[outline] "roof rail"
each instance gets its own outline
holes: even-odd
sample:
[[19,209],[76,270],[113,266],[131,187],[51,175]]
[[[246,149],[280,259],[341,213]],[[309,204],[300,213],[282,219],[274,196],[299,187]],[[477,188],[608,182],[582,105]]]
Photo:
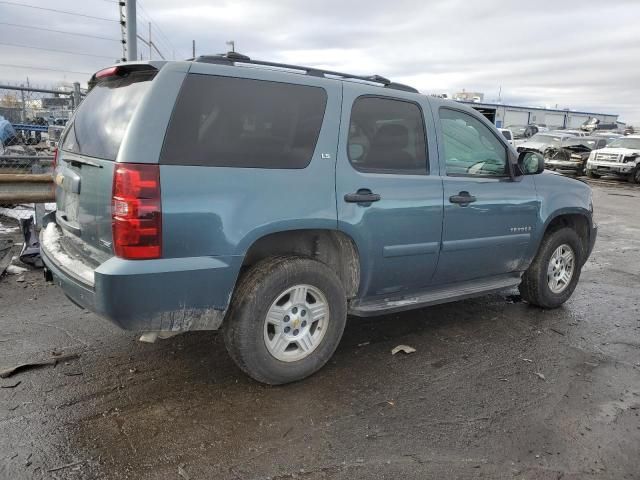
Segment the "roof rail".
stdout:
[[254,60],[247,56],[236,52],[229,52],[225,54],[209,55],[200,56],[190,60],[201,63],[208,63],[222,65],[248,64],[253,65],[272,67],[289,70],[312,76],[345,79],[351,79],[380,84],[384,87],[408,92],[419,93],[418,90],[410,86],[399,83],[393,82],[386,78],[378,75],[366,76],[362,76],[310,67],[257,60]]

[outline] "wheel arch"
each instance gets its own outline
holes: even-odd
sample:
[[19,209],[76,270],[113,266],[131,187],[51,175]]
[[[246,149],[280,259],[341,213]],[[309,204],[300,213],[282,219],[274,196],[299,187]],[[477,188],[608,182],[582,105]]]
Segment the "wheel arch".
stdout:
[[273,256],[298,256],[312,258],[323,263],[333,270],[342,282],[347,299],[353,298],[357,295],[360,285],[360,256],[356,244],[352,238],[341,231],[328,229],[295,229],[268,233],[255,239],[246,250],[241,268],[245,269],[266,258]]
[[581,241],[583,251],[582,258],[586,260],[586,257],[589,250],[590,241],[590,237],[592,230],[592,222],[591,213],[582,209],[564,209],[556,212],[547,219],[542,230],[542,234],[540,237],[536,251],[536,255],[539,250],[543,240],[550,233],[564,227],[572,228],[578,235]]

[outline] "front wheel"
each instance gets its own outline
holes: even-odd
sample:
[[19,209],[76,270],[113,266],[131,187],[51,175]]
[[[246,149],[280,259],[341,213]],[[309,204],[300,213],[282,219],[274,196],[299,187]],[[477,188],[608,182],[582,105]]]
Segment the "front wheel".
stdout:
[[346,323],[347,307],[344,289],[335,272],[322,263],[311,259],[296,257],[274,257],[257,263],[240,279],[224,329],[225,344],[230,355],[240,368],[252,378],[266,384],[282,384],[300,380],[314,373],[325,365],[336,349],[341,338]]
[[531,304],[544,308],[557,308],[568,300],[574,291],[580,276],[584,256],[582,243],[578,235],[573,229],[565,227],[554,231],[545,235],[537,255],[523,277],[519,290],[524,300]]
[[601,175],[594,173],[593,170],[591,170],[587,169],[586,172],[587,177],[597,179],[601,177]]
[[637,166],[631,173],[628,178],[629,183],[636,184],[640,184],[640,166]]

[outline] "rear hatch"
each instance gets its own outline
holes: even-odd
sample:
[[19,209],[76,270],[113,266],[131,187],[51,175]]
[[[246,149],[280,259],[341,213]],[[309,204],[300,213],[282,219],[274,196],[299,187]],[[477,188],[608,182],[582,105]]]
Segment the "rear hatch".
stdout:
[[113,255],[111,202],[114,168],[119,149],[134,112],[149,89],[157,70],[149,65],[116,66],[100,72],[92,78],[90,83],[93,87],[76,112],[61,141],[55,178],[56,184],[57,223],[64,231],[62,246],[75,256],[79,256],[87,263],[95,267]]

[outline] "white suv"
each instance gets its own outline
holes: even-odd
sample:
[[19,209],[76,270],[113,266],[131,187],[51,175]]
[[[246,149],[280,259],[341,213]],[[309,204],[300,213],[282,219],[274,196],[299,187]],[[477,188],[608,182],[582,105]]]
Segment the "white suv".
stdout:
[[587,162],[586,172],[589,177],[594,178],[598,178],[603,175],[613,175],[627,178],[630,183],[640,183],[640,135],[632,135],[613,140],[607,147],[597,150],[592,151]]

